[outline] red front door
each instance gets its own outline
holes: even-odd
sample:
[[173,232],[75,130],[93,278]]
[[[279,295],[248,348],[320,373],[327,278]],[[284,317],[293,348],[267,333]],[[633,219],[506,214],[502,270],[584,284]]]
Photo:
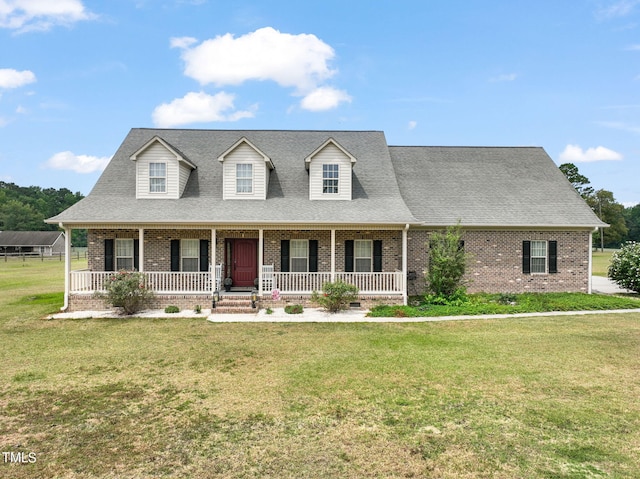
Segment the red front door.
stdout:
[[234,239],[231,246],[232,253],[231,274],[234,287],[254,287],[254,279],[258,277],[257,260],[257,239]]

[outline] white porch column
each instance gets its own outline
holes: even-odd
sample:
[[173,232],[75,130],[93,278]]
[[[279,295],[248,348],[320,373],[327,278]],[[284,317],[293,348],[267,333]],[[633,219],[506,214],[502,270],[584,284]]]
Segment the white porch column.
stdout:
[[258,257],[258,292],[260,298],[263,293],[263,274],[264,252],[264,229],[259,229],[259,234]]
[[589,233],[589,250],[588,255],[589,253],[588,266],[588,289],[587,293],[592,295],[592,288],[593,262],[592,257],[593,259],[593,234],[597,229],[597,228]]
[[139,272],[144,272],[144,232],[144,228],[139,228],[139,263],[138,268]]
[[408,304],[407,288],[407,258],[408,254],[407,235],[409,227],[409,224],[406,224],[402,232],[402,282],[403,300],[403,304],[406,305]]
[[216,276],[216,266],[217,260],[216,256],[217,252],[217,231],[214,227],[211,231],[211,262],[210,269],[212,289],[212,294],[217,289]]
[[[70,282],[71,262],[71,228],[67,227],[64,227],[65,235],[65,276],[64,274],[65,281],[64,300],[63,307],[60,309],[65,312],[69,306]],[[63,227],[63,225],[61,224],[58,226]]]
[[335,260],[335,248],[336,244],[335,237],[336,230],[332,228],[331,233],[331,283],[335,282],[335,265],[336,267]]

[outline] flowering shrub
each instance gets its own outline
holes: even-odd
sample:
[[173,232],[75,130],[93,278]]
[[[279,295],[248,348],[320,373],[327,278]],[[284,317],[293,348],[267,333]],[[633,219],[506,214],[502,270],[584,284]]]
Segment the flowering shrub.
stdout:
[[280,299],[280,292],[278,289],[274,289],[273,291],[272,289],[272,300],[277,301]]
[[621,287],[627,289],[640,293],[640,243],[632,242],[627,242],[621,249],[613,254],[610,265],[608,269],[608,277]]
[[96,296],[110,304],[114,307],[121,307],[126,315],[134,314],[142,309],[154,297],[153,292],[146,287],[144,274],[139,272],[121,271],[110,275],[104,282],[105,292],[96,293]]
[[318,304],[322,307],[330,312],[334,313],[348,308],[350,303],[357,300],[358,296],[358,288],[354,285],[349,284],[339,280],[333,283],[329,282],[323,285],[323,294],[318,294],[315,290],[312,295],[312,301]]

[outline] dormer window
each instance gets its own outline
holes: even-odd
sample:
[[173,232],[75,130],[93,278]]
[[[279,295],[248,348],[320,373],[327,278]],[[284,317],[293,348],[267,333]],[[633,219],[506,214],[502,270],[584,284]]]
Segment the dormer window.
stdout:
[[338,194],[339,172],[339,164],[323,164],[323,194]]
[[239,163],[241,164],[236,164],[236,193],[241,194],[253,194],[253,165],[251,164]]
[[155,163],[151,162],[153,163],[149,163],[149,193],[166,193],[166,163]]

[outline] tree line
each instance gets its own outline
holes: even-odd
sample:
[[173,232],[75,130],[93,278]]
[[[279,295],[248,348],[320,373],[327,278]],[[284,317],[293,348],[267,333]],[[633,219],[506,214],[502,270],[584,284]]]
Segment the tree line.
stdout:
[[565,163],[559,167],[576,190],[599,218],[610,226],[594,233],[594,246],[612,247],[616,248],[628,241],[640,242],[640,204],[630,207],[625,207],[616,201],[612,192],[604,189],[595,190],[591,185],[589,179],[580,173],[577,167],[571,163]]
[[[12,183],[0,181],[0,231],[58,231],[58,225],[44,223],[45,219],[53,217],[85,197],[79,192],[74,193],[66,188],[57,189],[51,188],[43,188],[35,186],[22,187]],[[72,245],[77,246],[86,246],[86,230],[72,230]]]

